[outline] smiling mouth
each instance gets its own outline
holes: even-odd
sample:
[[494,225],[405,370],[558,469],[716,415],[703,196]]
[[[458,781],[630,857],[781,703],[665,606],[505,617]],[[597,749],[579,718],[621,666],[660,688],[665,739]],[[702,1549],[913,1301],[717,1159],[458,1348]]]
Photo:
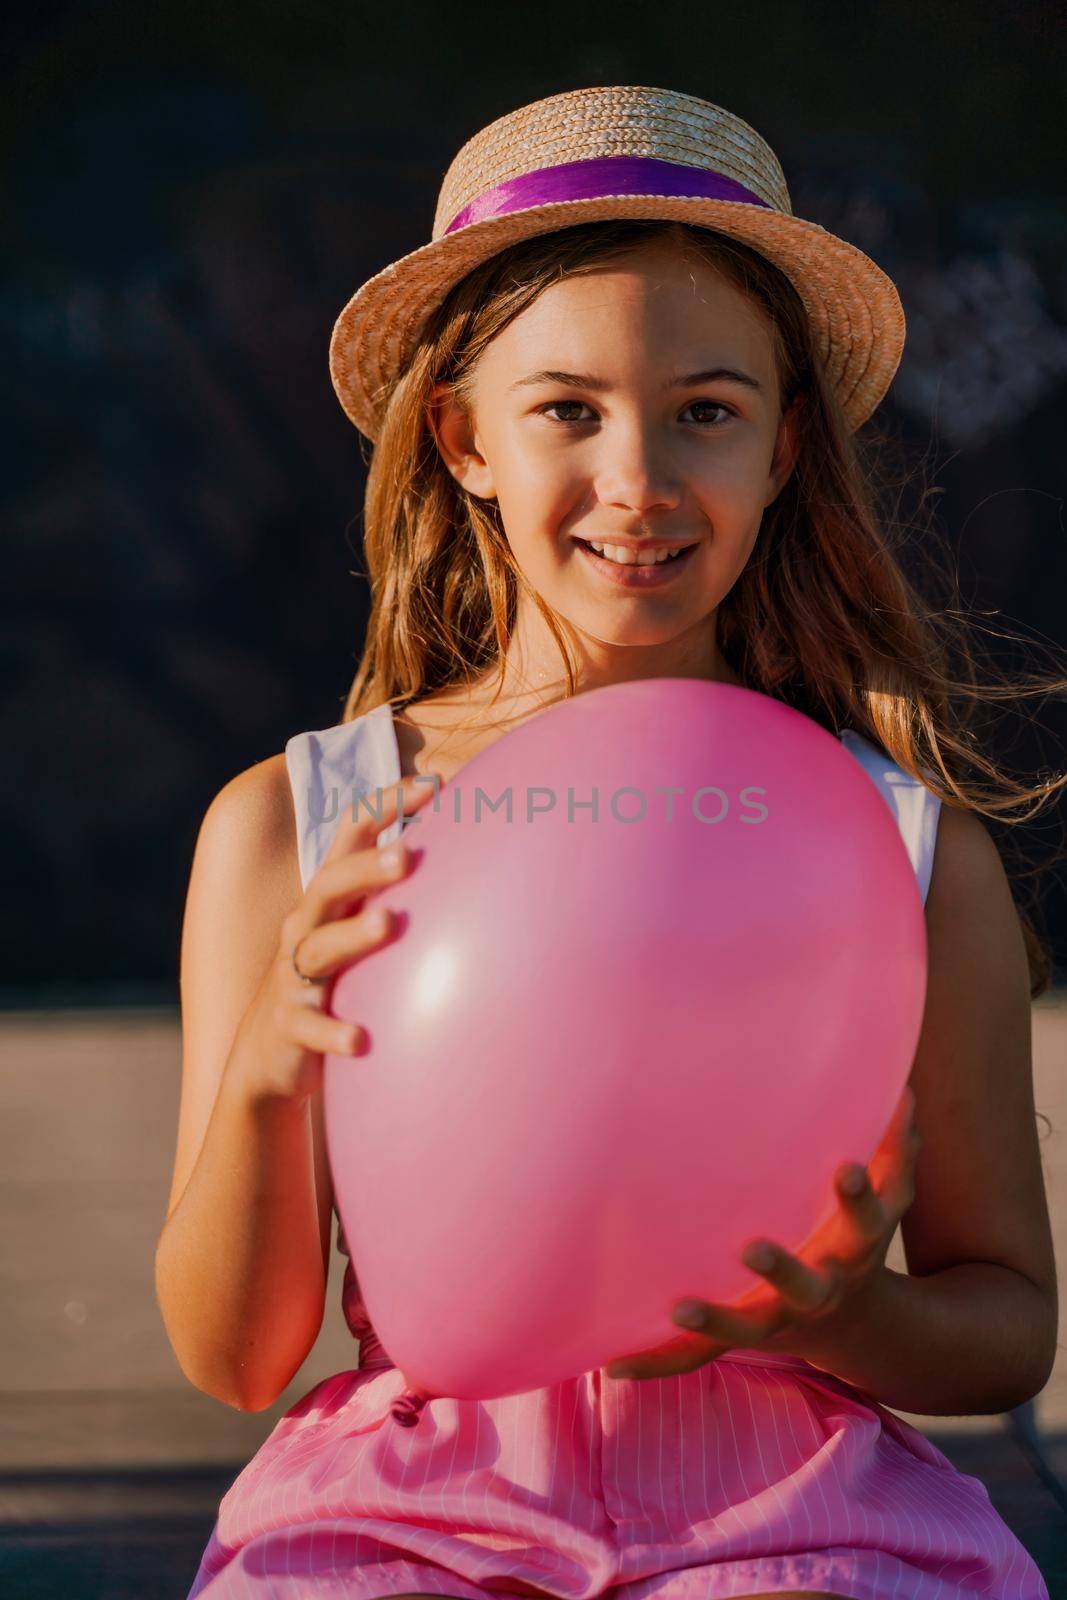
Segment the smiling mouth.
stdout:
[[669,565],[685,556],[696,547],[694,544],[678,547],[664,556],[658,552],[654,559],[629,559],[621,560],[603,553],[603,549],[597,550],[590,541],[578,538],[576,542],[582,545],[595,557],[611,565],[630,568],[637,567],[643,568]]

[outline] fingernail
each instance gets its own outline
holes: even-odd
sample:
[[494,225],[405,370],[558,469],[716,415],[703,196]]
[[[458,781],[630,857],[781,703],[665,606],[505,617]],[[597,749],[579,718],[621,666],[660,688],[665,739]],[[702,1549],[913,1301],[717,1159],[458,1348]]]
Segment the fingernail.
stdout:
[[398,840],[381,850],[382,863],[388,869],[398,868],[405,863],[408,854],[406,844]]
[[756,1271],[767,1271],[774,1263],[775,1258],[774,1251],[765,1244],[754,1248],[746,1253],[746,1263]]
[[674,1319],[678,1324],[691,1329],[698,1329],[703,1326],[704,1316],[703,1310],[699,1306],[687,1303],[677,1307],[674,1313]]

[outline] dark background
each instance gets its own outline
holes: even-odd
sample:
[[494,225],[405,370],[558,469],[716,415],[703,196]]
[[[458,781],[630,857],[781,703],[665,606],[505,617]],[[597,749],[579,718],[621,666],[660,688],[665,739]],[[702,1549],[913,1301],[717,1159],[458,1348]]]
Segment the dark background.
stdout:
[[[280,750],[292,732],[336,723],[359,656],[368,605],[360,554],[362,450],[328,382],[327,347],[335,315],[364,278],[428,239],[439,181],[457,147],[488,120],[532,99],[582,85],[644,82],[700,94],[751,121],[781,157],[796,209],[858,244],[898,281],[910,328],[904,363],[875,421],[909,445],[938,489],[936,524],[958,563],[964,602],[1039,644],[1067,646],[1067,170],[1064,159],[1067,24],[1062,4],[899,4],[415,5],[116,2],[25,7],[10,26],[3,117],[4,544],[5,584],[2,832],[7,848],[8,939],[0,1006],[176,1001],[181,913],[197,827],[214,793],[241,769]],[[1041,729],[1011,719],[998,752],[1023,776],[1064,764],[1065,707],[1035,705]],[[1062,982],[1067,971],[1067,877],[1062,866],[1044,882],[1043,907]],[[1062,841],[1062,806],[1022,839],[1034,856]]]

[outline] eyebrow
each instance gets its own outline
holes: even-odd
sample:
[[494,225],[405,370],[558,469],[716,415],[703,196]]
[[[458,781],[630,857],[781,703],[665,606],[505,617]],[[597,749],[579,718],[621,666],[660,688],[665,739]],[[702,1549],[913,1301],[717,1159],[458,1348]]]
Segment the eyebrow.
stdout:
[[[752,376],[738,369],[720,366],[668,379],[663,386],[665,390],[678,387],[687,387],[710,382],[732,382],[762,394],[762,385]],[[508,386],[510,391],[525,386],[550,383],[586,389],[592,391],[608,391],[613,387],[606,380],[590,374],[579,374],[547,369],[534,372]]]

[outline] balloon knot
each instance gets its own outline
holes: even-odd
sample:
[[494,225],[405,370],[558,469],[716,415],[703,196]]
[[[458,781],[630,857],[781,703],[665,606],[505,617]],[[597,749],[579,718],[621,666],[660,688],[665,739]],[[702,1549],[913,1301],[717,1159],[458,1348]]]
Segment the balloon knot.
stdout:
[[394,1403],[391,1409],[391,1415],[401,1426],[410,1427],[416,1425],[428,1398],[409,1386]]

